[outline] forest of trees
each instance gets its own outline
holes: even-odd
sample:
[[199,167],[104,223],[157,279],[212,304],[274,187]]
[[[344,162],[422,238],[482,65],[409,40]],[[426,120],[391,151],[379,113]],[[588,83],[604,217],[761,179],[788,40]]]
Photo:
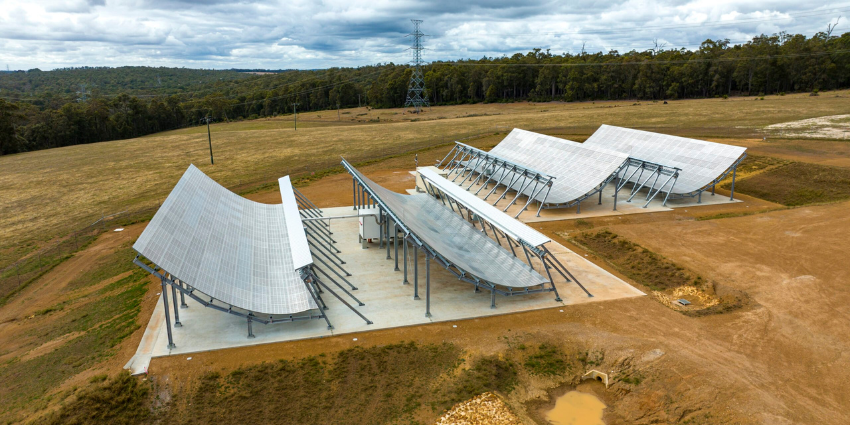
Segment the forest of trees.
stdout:
[[[290,105],[297,101],[299,112],[366,105],[376,108],[402,107],[411,73],[410,67],[391,63],[366,67],[284,72],[267,75],[256,75],[225,71],[135,67],[113,68],[84,68],[0,74],[0,155],[132,137],[198,124],[200,118],[209,115],[218,120],[249,119],[293,112]],[[540,49],[507,57],[432,63],[424,67],[427,95],[432,105],[485,102],[610,100],[617,99],[675,99],[746,95],[760,95],[850,88],[850,33],[837,36],[821,32],[812,37],[782,33],[756,37],[744,44],[732,45],[726,40],[707,40],[696,50],[658,48],[645,51],[567,54],[555,54]],[[84,82],[97,90],[79,89]]]

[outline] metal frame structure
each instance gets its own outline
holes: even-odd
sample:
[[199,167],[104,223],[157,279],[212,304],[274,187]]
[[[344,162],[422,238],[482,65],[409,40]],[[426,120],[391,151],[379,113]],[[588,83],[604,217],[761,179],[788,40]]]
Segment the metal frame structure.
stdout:
[[[478,203],[478,197],[467,198],[450,190],[451,181],[443,178],[435,173],[425,173],[420,174],[427,193],[445,206],[449,207],[476,228],[480,226],[481,232],[490,237],[504,249],[503,240],[514,257],[523,262],[523,257],[518,256],[515,248],[521,248],[526,262],[530,267],[535,268],[534,258],[538,259],[554,288],[554,281],[549,270],[554,269],[568,282],[575,282],[589,297],[594,297],[544,245],[552,241],[541,234],[537,244],[528,242],[520,233],[508,228],[508,223],[524,226],[528,232],[538,233],[531,228],[484,202]],[[559,297],[555,301],[561,301]]]
[[715,195],[716,185],[732,173],[730,200],[734,200],[734,189],[737,167],[746,157],[747,148],[664,134],[607,125],[603,125],[584,143],[591,146],[603,148],[627,154],[632,158],[639,158],[665,164],[671,168],[678,168],[679,189],[669,188],[667,199],[679,199],[697,196],[699,204],[703,193],[709,190]]
[[[580,213],[581,203],[594,195],[598,195],[600,205],[602,200],[602,191],[628,164],[628,159],[624,160],[614,172],[604,179],[593,189],[567,202],[553,203],[547,201],[553,185],[557,183],[556,177],[544,173],[482,150],[455,141],[455,146],[436,166],[446,171],[448,178],[457,173],[451,181],[456,182],[459,177],[465,177],[457,184],[463,186],[473,174],[477,175],[465,189],[469,190],[485,177],[483,185],[475,192],[476,196],[482,189],[487,189],[491,181],[495,186],[483,197],[484,201],[501,186],[505,189],[492,205],[496,205],[508,196],[510,190],[514,191],[513,198],[502,211],[506,211],[517,202],[520,195],[526,195],[526,201],[513,218],[518,218],[534,201],[539,204],[535,215],[539,217],[542,209],[551,209],[577,207],[577,213]],[[545,195],[541,198],[542,189],[546,189]],[[613,209],[616,210],[616,199]]]
[[716,185],[726,178],[731,171],[732,175],[732,179],[730,191],[730,200],[734,200],[734,191],[736,179],[737,168],[743,160],[748,156],[744,152],[736,161],[719,176],[710,183],[697,190],[691,192],[678,194],[674,194],[670,199],[681,199],[689,197],[697,197],[700,204],[701,202],[702,193],[711,189],[711,196],[715,196]]
[[[477,184],[482,184],[475,192],[476,196],[493,182],[493,188],[482,197],[486,201],[500,186],[505,189],[493,204],[494,206],[514,192],[513,198],[502,211],[507,211],[522,195],[527,196],[523,206],[513,217],[517,218],[534,202],[539,203],[536,214],[539,218],[542,209],[551,209],[576,207],[576,214],[581,213],[581,203],[594,196],[598,195],[598,204],[602,205],[602,193],[609,183],[615,181],[613,210],[617,210],[618,194],[628,183],[633,182],[626,202],[631,202],[642,189],[646,188],[644,209],[660,194],[664,193],[662,205],[666,207],[668,200],[697,197],[700,204],[703,191],[710,190],[714,196],[716,186],[732,172],[732,182],[730,200],[734,200],[734,188],[737,167],[746,156],[744,152],[727,169],[709,183],[696,190],[684,193],[675,192],[676,184],[683,170],[682,166],[673,166],[640,158],[618,150],[607,149],[599,136],[596,142],[583,144],[515,129],[506,139],[490,152],[485,151],[458,142],[436,166],[447,173],[447,178],[469,191]],[[496,153],[509,153],[528,162],[532,157],[531,153],[517,152],[521,148],[528,148],[528,140],[516,142],[530,134],[540,137],[535,139],[557,151],[568,145],[574,151],[579,147],[590,149],[581,156],[606,155],[625,158],[611,174],[599,180],[595,187],[583,194],[562,201],[552,202],[549,195],[553,187],[570,181],[570,174],[578,180],[584,176],[580,168],[567,168],[569,174],[565,175],[563,164],[570,162],[570,151],[565,148],[563,159],[553,150],[551,163],[556,169],[555,173],[536,170],[525,164]],[[516,131],[520,134],[509,143],[514,146],[499,150],[500,146],[513,136]],[[647,133],[662,139],[667,138],[682,139],[670,136]],[[710,142],[692,140],[696,143],[710,144]],[[602,126],[603,130],[610,131],[609,126]],[[635,140],[634,144],[640,144],[642,140]],[[560,166],[561,174],[555,175]],[[535,161],[541,162],[539,155]],[[559,146],[555,141],[565,144]]]
[[[430,264],[432,260],[454,275],[459,280],[473,285],[476,293],[481,289],[489,290],[491,294],[491,309],[496,307],[496,295],[511,296],[536,293],[555,292],[556,301],[561,301],[550,275],[548,281],[519,290],[509,287],[504,287],[484,279],[450,260],[416,234],[399,214],[393,210],[377,191],[376,188],[388,192],[384,195],[407,196],[424,196],[426,195],[407,195],[393,194],[368,179],[343,158],[341,164],[352,175],[355,209],[363,207],[377,207],[379,215],[379,222],[382,228],[379,240],[380,247],[386,244],[387,259],[393,258],[390,254],[390,238],[395,252],[395,270],[399,270],[398,264],[399,256],[399,240],[403,243],[404,277],[403,285],[408,283],[409,246],[413,246],[414,282],[414,299],[419,299],[418,286],[418,252],[422,250],[425,256],[426,278],[426,317],[430,317]],[[536,248],[520,244],[521,249],[530,256],[529,252],[541,251]],[[427,202],[433,202],[432,206],[439,208],[446,208],[438,201],[426,196]],[[550,269],[546,268],[547,275]]]
[[[368,324],[373,323],[334,291],[326,279],[360,305],[364,305],[324,269],[330,270],[353,289],[357,289],[341,275],[338,270],[350,276],[340,265],[346,263],[335,254],[339,252],[332,244],[336,242],[331,239],[329,225],[312,223],[301,219],[305,217],[321,216],[321,210],[290,185],[288,177],[280,179],[284,206],[274,210],[289,215],[286,220],[291,220],[294,212],[297,223],[287,223],[286,232],[305,232],[301,237],[307,237],[306,246],[309,246],[309,253],[298,253],[294,270],[309,295],[310,302],[306,310],[287,314],[253,311],[235,303],[211,295],[164,269],[145,256],[149,244],[133,245],[137,253],[133,263],[160,279],[169,349],[175,349],[167,287],[171,287],[174,320],[174,327],[182,327],[177,302],[177,293],[180,293],[180,308],[189,308],[185,301],[187,296],[202,305],[223,312],[245,318],[247,322],[248,338],[254,338],[252,323],[269,324],[317,319],[324,319],[329,329],[334,329],[325,311],[329,309],[322,295],[326,291],[353,311]],[[199,178],[199,173],[206,179],[210,179],[192,165],[169,196],[186,196],[185,192],[175,195],[179,187],[184,188],[190,183],[183,183],[185,179]],[[156,219],[167,205],[172,208],[175,200],[168,198],[152,221],[155,225],[150,225],[145,230],[163,226],[170,229],[164,218]],[[234,255],[234,263],[224,267],[238,269],[245,267],[238,264],[240,256]],[[188,251],[196,250],[190,241],[183,241]],[[227,191],[228,196],[237,196],[217,185],[216,191]],[[159,233],[151,233],[146,241],[154,241],[153,236]],[[318,260],[324,267],[314,264],[313,259]],[[162,214],[171,214],[173,210],[169,209]],[[191,203],[192,207],[198,208],[198,203]],[[290,205],[286,204],[287,197],[292,201]],[[293,207],[298,212],[286,210]],[[208,193],[197,195],[204,198]],[[240,198],[244,202],[254,202]],[[318,314],[311,312],[319,309]]]
[[[463,186],[467,181],[471,181],[465,190],[469,190],[486,176],[481,186],[475,193],[476,195],[482,190],[486,190],[492,182],[494,187],[482,198],[485,200],[495,193],[499,186],[503,186],[505,190],[492,205],[496,205],[507,197],[509,190],[515,190],[515,195],[503,210],[504,212],[517,202],[520,194],[526,194],[527,200],[515,217],[517,217],[528,208],[532,201],[537,200],[540,205],[537,210],[538,217],[550,193],[555,177],[462,143],[456,141],[454,147],[449,152],[444,159],[437,163],[438,169],[451,155],[452,157],[445,165],[443,170],[448,172],[447,177],[457,173],[451,181],[456,182],[458,178],[465,177],[456,184]],[[473,174],[478,174],[475,178],[470,180]],[[545,189],[545,194],[540,197]]]
[[[643,208],[647,208],[651,201],[660,193],[665,192],[664,188],[670,185],[666,192],[662,205],[665,206],[677,181],[681,169],[675,167],[671,167],[635,158],[629,158],[624,167],[617,171],[615,175],[616,180],[614,210],[616,210],[616,199],[620,190],[631,180],[633,184],[626,202],[630,202],[644,186],[648,188]],[[635,168],[631,175],[628,173],[630,168]],[[646,173],[646,177],[641,181],[642,176]],[[648,186],[647,183],[651,180],[653,181]],[[663,175],[666,179],[660,180]],[[662,184],[658,186],[659,180]],[[622,170],[622,176],[619,174]]]

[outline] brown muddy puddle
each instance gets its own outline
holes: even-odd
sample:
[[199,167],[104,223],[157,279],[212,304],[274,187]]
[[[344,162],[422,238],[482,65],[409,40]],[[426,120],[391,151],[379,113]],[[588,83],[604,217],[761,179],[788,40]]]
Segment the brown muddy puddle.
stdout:
[[591,394],[575,391],[569,391],[557,399],[554,407],[549,411],[545,415],[546,420],[553,425],[605,425],[602,419],[603,413],[606,405],[595,396]]

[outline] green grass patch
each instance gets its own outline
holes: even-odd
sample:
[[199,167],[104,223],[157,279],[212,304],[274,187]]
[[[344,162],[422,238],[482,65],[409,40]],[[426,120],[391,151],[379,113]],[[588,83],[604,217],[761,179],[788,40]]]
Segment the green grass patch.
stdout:
[[[414,423],[414,415],[424,400],[428,400],[441,376],[458,365],[461,351],[451,344],[421,345],[410,343],[399,344],[365,348],[357,347],[326,356],[313,356],[294,361],[283,360],[240,368],[226,375],[211,373],[202,378],[199,385],[182,400],[178,409],[170,409],[163,419],[165,423],[189,424],[242,422],[249,414],[253,423],[343,424]],[[275,401],[266,404],[262,400]]]
[[621,378],[620,377],[620,381],[636,386],[645,380],[643,374],[638,371],[634,371]]
[[607,230],[602,230],[594,233],[581,233],[575,236],[574,240],[609,261],[630,278],[656,291],[662,291],[684,285],[703,286],[705,281],[699,276],[679,266],[660,255],[653,252],[621,237]]
[[[790,162],[790,161],[767,156],[751,155],[749,155],[738,165],[737,170],[738,176],[746,175],[763,171],[770,168],[784,165]],[[731,175],[727,178],[731,180]]]
[[562,375],[572,369],[566,359],[565,355],[560,348],[554,345],[543,343],[538,346],[536,352],[527,356],[523,364],[526,370],[533,375],[552,376]]
[[736,182],[735,191],[787,206],[797,206],[842,201],[850,198],[850,169],[845,168],[798,162],[792,162],[740,180]]
[[56,412],[45,419],[44,423],[48,425],[59,425],[94,424],[92,423],[126,425],[149,423],[151,417],[150,400],[151,389],[149,382],[131,376],[128,372],[124,371],[111,380],[107,380],[107,375],[99,375],[89,382],[94,386],[80,391],[76,399],[64,405]]
[[605,358],[604,351],[600,350],[593,350],[591,351],[586,351],[578,354],[578,359],[583,365],[588,366],[600,366],[603,362]]
[[157,414],[162,423],[191,424],[240,422],[249,411],[252,422],[290,424],[380,424],[391,423],[418,424],[458,403],[488,391],[510,392],[517,383],[517,366],[510,361],[493,357],[479,358],[467,369],[459,348],[452,344],[421,344],[403,343],[382,346],[353,348],[330,354],[325,354],[294,360],[284,360],[243,367],[226,374],[210,371],[188,392],[174,397],[168,407]]
[[138,270],[138,267],[131,263],[135,255],[128,244],[107,256],[99,259],[96,268],[89,273],[83,274],[78,276],[68,284],[67,289],[72,290],[90,286],[126,272]]
[[15,415],[24,407],[31,410],[45,407],[48,401],[43,395],[69,378],[114,355],[116,346],[140,327],[136,320],[141,308],[141,300],[146,291],[146,275],[138,271],[93,294],[94,300],[81,308],[73,308],[50,323],[37,338],[36,343],[47,342],[73,332],[82,332],[80,335],[65,342],[54,350],[27,360],[16,359],[0,367],[0,382],[4,383],[0,388],[0,421],[18,419]]
[[479,358],[471,368],[464,370],[457,380],[446,385],[445,389],[436,400],[431,403],[432,409],[442,412],[459,402],[464,401],[487,391],[498,391],[504,393],[510,393],[518,382],[516,365],[512,361],[494,356]]
[[749,216],[787,209],[784,207],[779,207],[777,208],[771,208],[759,210],[751,211],[726,212],[722,213],[712,214],[701,216],[695,218],[696,221],[702,221],[719,219],[730,218],[742,217]]
[[51,252],[44,256],[32,257],[19,263],[17,266],[12,266],[0,275],[0,306],[2,306],[18,293],[24,289],[30,284],[66,260],[71,257],[71,253],[58,252]]
[[[137,269],[127,276],[112,283],[81,300],[76,301],[74,308],[69,309],[68,313],[57,318],[39,335],[40,339],[47,341],[73,332],[84,331],[103,322],[132,310],[138,308],[142,297],[145,293],[147,283],[146,279],[147,275],[144,271]],[[75,305],[79,303],[86,303],[83,305]]]

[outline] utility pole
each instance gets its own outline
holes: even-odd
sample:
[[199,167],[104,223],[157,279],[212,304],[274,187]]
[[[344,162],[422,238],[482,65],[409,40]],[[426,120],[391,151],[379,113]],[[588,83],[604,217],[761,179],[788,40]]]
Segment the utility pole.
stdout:
[[423,63],[422,56],[422,38],[425,36],[420,29],[420,24],[424,21],[420,20],[412,19],[414,26],[414,31],[407,36],[413,36],[413,44],[410,49],[413,53],[413,59],[410,63],[413,69],[408,88],[407,98],[404,105],[405,108],[412,106],[415,108],[415,113],[420,113],[422,105],[430,107],[427,97],[421,96],[425,90],[424,82],[424,78],[421,67]]
[[208,138],[210,153],[211,165],[215,165],[214,164],[213,152],[211,142],[210,123],[213,119],[208,115],[204,117],[199,121],[206,123],[208,131]]
[[300,104],[296,102],[291,104],[293,106],[294,114],[294,123],[295,131],[297,131],[297,106]]

